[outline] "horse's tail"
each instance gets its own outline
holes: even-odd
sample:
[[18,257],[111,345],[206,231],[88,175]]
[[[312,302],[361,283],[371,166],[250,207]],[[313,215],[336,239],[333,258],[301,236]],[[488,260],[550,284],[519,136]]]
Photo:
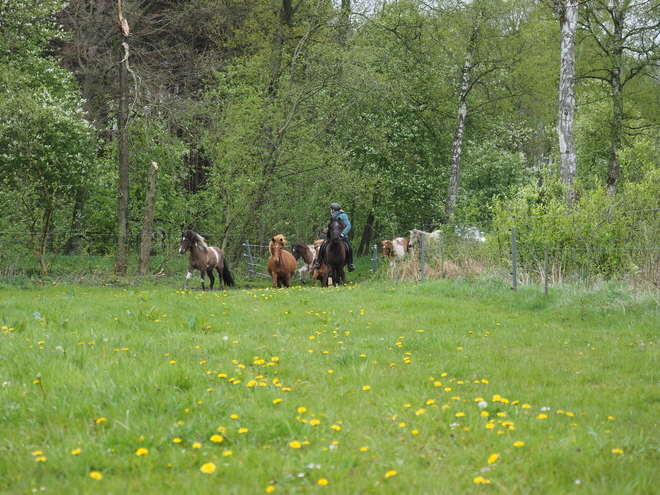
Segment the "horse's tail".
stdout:
[[234,286],[235,282],[231,273],[226,263],[224,265],[222,274],[223,280],[226,286]]

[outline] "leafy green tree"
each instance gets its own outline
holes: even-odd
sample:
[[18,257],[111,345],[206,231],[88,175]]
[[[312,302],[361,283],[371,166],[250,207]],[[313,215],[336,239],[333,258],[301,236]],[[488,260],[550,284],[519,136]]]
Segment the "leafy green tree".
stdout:
[[49,249],[56,250],[62,247],[51,238],[55,226],[66,232],[70,226],[74,200],[94,166],[94,148],[91,128],[84,118],[81,100],[74,79],[45,53],[48,43],[62,38],[63,33],[52,17],[62,6],[62,2],[53,1],[36,4],[25,2],[24,8],[17,8],[16,3],[3,1],[0,5],[0,16],[4,33],[3,40],[0,44],[0,151],[1,183],[0,193],[4,204],[13,204],[5,220],[6,226],[15,230],[19,225],[27,234],[26,245],[39,259],[42,273],[47,274],[50,264]]
[[620,160],[619,156],[627,135],[634,133],[633,128],[636,121],[645,110],[644,106],[637,106],[635,99],[629,94],[634,92],[634,83],[639,79],[648,78],[649,83],[657,78],[657,66],[660,61],[660,40],[657,33],[660,28],[660,2],[656,0],[590,0],[582,11],[581,24],[583,38],[581,54],[582,77],[596,81],[608,91],[610,103],[608,151],[607,180],[608,193],[612,196],[616,195],[620,177]]

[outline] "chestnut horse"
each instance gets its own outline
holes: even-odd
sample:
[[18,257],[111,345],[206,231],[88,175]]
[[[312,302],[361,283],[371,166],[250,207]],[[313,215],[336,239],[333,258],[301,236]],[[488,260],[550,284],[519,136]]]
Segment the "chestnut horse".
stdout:
[[[338,218],[331,220],[328,224],[328,239],[325,251],[325,261],[328,266],[328,277],[332,279],[333,285],[337,286],[342,282],[346,283],[347,281],[343,266],[346,264],[347,248],[342,238],[342,232],[344,229],[344,224],[342,220]],[[327,279],[325,285],[327,287]]]
[[290,279],[294,276],[297,266],[296,260],[293,255],[284,249],[286,245],[286,239],[281,235],[275,235],[272,239],[269,245],[270,257],[267,263],[267,269],[273,280],[273,288],[290,287]]
[[213,290],[215,278],[213,274],[213,269],[217,270],[220,279],[223,280],[226,286],[234,286],[234,281],[225,261],[223,252],[220,248],[207,246],[203,237],[189,230],[182,233],[182,243],[178,253],[183,254],[190,250],[188,271],[186,277],[184,288],[186,291],[190,279],[195,269],[199,270],[201,275],[201,284],[202,290],[205,290],[204,274],[208,274],[210,281],[210,290]]

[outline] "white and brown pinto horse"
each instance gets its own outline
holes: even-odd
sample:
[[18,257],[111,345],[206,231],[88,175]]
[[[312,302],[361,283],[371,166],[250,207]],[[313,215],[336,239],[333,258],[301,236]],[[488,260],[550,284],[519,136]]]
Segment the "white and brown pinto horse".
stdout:
[[400,259],[408,252],[408,238],[404,237],[398,237],[392,240],[384,240],[381,242],[382,250],[382,257],[391,259],[393,263],[393,261]]
[[316,257],[317,250],[313,244],[310,245],[302,243],[294,243],[292,246],[292,253],[296,261],[302,258],[303,262],[301,267],[296,270],[301,282],[306,283],[305,279],[302,277],[306,273],[312,273],[311,265]]
[[235,283],[225,261],[223,251],[217,247],[207,246],[203,237],[189,230],[182,233],[182,243],[178,253],[183,254],[190,250],[189,264],[184,287],[184,290],[187,289],[189,281],[195,269],[199,270],[201,275],[200,279],[202,290],[205,290],[205,284],[204,273],[208,274],[210,281],[210,290],[213,290],[215,278],[213,274],[213,269],[217,270],[220,279],[223,280],[226,286],[233,286]]
[[275,235],[272,239],[269,245],[270,258],[267,263],[267,268],[269,273],[272,277],[273,283],[273,288],[290,287],[290,282],[295,273],[297,266],[296,260],[292,254],[284,249],[286,245],[286,240],[283,235]]

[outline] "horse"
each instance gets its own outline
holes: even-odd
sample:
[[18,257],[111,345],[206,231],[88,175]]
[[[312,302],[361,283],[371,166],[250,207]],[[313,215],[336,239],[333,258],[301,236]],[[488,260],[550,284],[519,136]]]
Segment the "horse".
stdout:
[[398,237],[391,240],[384,240],[381,242],[382,250],[382,257],[385,258],[399,259],[403,257],[407,252],[409,243],[408,238],[404,237]]
[[294,276],[297,266],[296,260],[293,255],[284,249],[286,245],[286,239],[281,235],[275,235],[272,239],[269,245],[270,258],[267,263],[267,269],[273,280],[273,288],[290,287],[290,279]]
[[[319,270],[311,269],[312,281],[312,287],[316,287],[315,286],[318,279],[321,283],[321,287],[327,287],[328,283],[328,267],[326,263],[322,260]],[[321,244],[325,241],[322,239],[315,240],[313,245],[314,249],[315,257],[317,257]]]
[[342,282],[347,282],[346,276],[344,272],[344,266],[346,263],[348,249],[342,237],[342,232],[344,229],[344,224],[340,218],[329,220],[328,227],[328,238],[325,250],[325,262],[328,266],[328,277],[332,279],[333,285],[337,286]]
[[203,237],[189,230],[182,232],[182,243],[178,253],[183,254],[190,250],[188,271],[186,277],[184,288],[186,291],[190,279],[195,269],[199,270],[201,275],[201,284],[202,290],[206,290],[205,286],[204,273],[208,274],[210,281],[210,290],[213,290],[215,278],[213,274],[213,269],[217,270],[220,279],[223,280],[226,286],[234,286],[235,284],[231,273],[225,261],[223,252],[220,248],[207,246]]
[[302,243],[294,243],[292,246],[292,253],[296,261],[301,258],[303,259],[303,266],[296,270],[302,283],[306,283],[303,277],[303,273],[307,272],[311,273],[311,266],[316,256],[316,249],[313,245],[309,245]]

